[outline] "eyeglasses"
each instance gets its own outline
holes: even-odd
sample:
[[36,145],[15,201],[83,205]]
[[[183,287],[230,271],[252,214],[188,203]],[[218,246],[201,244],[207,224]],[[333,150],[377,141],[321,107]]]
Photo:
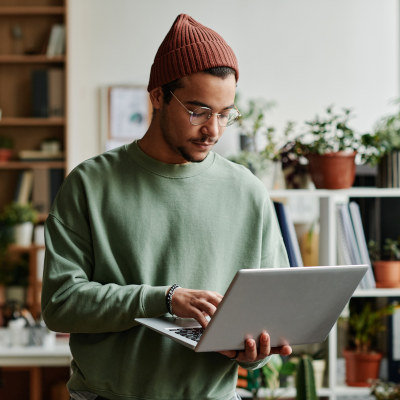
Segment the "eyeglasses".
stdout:
[[220,127],[226,127],[231,125],[237,121],[241,116],[239,111],[234,105],[234,108],[225,111],[221,113],[213,113],[211,109],[207,107],[202,106],[197,108],[192,111],[186,108],[186,107],[177,97],[172,91],[170,92],[183,108],[187,111],[190,116],[189,120],[191,124],[196,126],[201,125],[205,123],[210,119],[212,115],[216,115]]

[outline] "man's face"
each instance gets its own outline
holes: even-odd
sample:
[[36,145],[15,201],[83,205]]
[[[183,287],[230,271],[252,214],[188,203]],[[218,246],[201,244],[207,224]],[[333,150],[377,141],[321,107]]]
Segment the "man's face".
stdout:
[[[190,115],[179,102],[176,98],[172,97],[170,104],[165,104],[162,100],[158,109],[159,117],[159,143],[157,143],[157,159],[164,162],[176,164],[190,162],[199,162],[205,159],[207,155],[222,135],[225,128],[219,125],[217,115],[212,115],[208,121],[201,125],[194,126],[190,122]],[[209,107],[213,113],[220,113],[225,112],[233,107],[234,103],[236,84],[234,74],[223,79],[206,73],[197,73],[186,77],[182,78],[183,88],[176,89],[174,94],[187,109],[192,111],[199,107]]]

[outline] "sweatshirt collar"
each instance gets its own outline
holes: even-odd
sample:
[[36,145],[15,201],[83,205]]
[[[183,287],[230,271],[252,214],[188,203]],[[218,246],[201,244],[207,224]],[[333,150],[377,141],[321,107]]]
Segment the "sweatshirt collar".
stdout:
[[149,156],[141,150],[136,140],[134,142],[126,146],[127,151],[130,156],[134,158],[135,162],[148,171],[161,176],[169,178],[189,178],[200,174],[209,168],[214,163],[215,157],[215,153],[211,151],[203,161],[194,163],[193,162],[182,164],[169,164],[161,162]]

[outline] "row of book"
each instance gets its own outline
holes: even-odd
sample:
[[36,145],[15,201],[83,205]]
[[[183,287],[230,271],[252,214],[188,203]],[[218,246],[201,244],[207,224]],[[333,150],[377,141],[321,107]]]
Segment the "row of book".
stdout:
[[32,71],[32,113],[33,117],[45,118],[52,117],[60,117],[64,116],[65,110],[65,73],[63,68],[44,68]]
[[14,197],[14,201],[21,204],[31,203],[40,213],[48,213],[58,190],[62,183],[64,178],[64,169],[34,169],[32,170],[25,170],[20,172],[18,178],[17,185]]
[[338,260],[339,263],[344,265],[357,264],[366,264],[370,267],[360,283],[360,289],[372,289],[376,287],[373,271],[363,227],[362,222],[359,205],[355,202],[351,202],[337,205],[337,238]]
[[[350,202],[345,204],[339,204],[337,207],[337,252],[338,264],[345,265],[352,265],[365,264],[369,265],[369,269],[360,283],[359,289],[370,289],[375,288],[375,280],[372,268],[362,222],[359,206],[356,202]],[[303,259],[298,239],[290,213],[285,204],[278,202],[273,202],[284,242],[288,255],[289,262],[291,267],[296,267],[303,266]]]

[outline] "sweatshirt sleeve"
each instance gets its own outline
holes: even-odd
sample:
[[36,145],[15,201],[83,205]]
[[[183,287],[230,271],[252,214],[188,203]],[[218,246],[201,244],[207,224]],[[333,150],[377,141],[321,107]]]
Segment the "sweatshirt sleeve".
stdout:
[[166,313],[165,294],[167,286],[154,287],[147,285],[133,285],[101,284],[90,279],[93,262],[90,244],[77,234],[69,229],[53,216],[49,216],[46,222],[46,249],[45,266],[43,278],[42,303],[43,318],[49,328],[59,332],[82,333],[116,332],[128,329],[135,325],[135,318],[161,315]]
[[117,332],[128,329],[136,325],[135,318],[140,317],[152,317],[166,314],[165,295],[167,286],[152,286],[144,284],[129,284],[125,285],[113,283],[98,282],[93,279],[95,265],[96,264],[90,230],[90,224],[87,218],[87,207],[83,188],[76,179],[71,180],[67,178],[55,201],[53,208],[45,224],[45,233],[46,249],[42,293],[42,313],[44,321],[50,329],[58,332],[83,333]]

